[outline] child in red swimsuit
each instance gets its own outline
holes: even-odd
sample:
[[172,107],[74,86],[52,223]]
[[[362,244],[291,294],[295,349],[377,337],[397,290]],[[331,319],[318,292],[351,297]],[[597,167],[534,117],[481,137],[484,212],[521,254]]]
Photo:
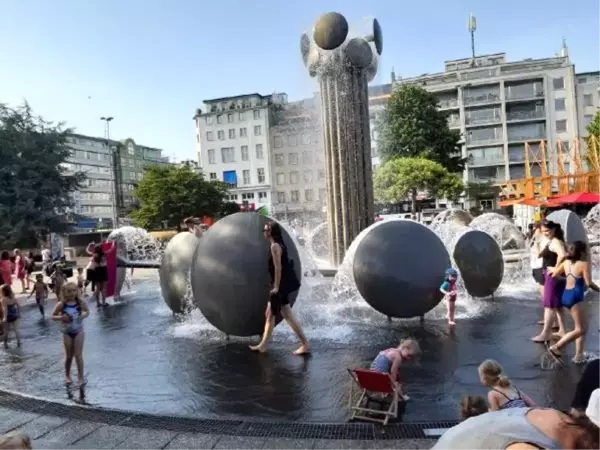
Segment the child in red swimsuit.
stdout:
[[445,278],[439,290],[445,295],[446,308],[447,308],[446,318],[449,325],[454,326],[455,324],[454,318],[455,316],[455,306],[457,294],[456,291],[456,283],[458,276],[457,270],[450,268],[446,270]]

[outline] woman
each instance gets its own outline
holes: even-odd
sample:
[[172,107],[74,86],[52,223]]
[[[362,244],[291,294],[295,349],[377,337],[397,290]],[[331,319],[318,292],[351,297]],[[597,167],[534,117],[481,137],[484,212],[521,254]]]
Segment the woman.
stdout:
[[10,259],[10,255],[8,251],[5,250],[0,253],[0,276],[2,279],[2,284],[11,286],[12,282],[13,265]]
[[26,260],[22,257],[19,249],[14,249],[13,253],[14,259],[14,265],[15,277],[20,280],[22,289],[21,290],[21,294],[25,293],[29,288],[29,284],[26,271]]
[[564,280],[551,276],[551,270],[561,264],[564,259],[566,254],[564,240],[564,234],[560,225],[552,221],[544,220],[541,225],[541,231],[546,240],[543,247],[539,239],[535,244],[538,255],[543,260],[542,264],[544,271],[544,287],[543,292],[544,322],[542,331],[536,336],[532,338],[533,342],[543,343],[551,340],[552,336],[552,325],[557,319],[559,328],[557,334],[562,337],[565,333],[564,322],[562,316],[558,312],[562,308],[561,299],[562,293],[564,289]]
[[543,297],[544,289],[544,275],[543,258],[539,256],[539,249],[543,248],[548,244],[547,240],[540,230],[540,223],[532,224],[533,229],[531,237],[531,256],[530,260],[532,272],[532,276],[538,287],[539,292]]
[[292,263],[289,259],[286,247],[283,241],[281,226],[277,223],[271,222],[265,224],[263,232],[270,245],[269,258],[269,271],[271,278],[271,286],[269,302],[267,306],[265,327],[261,342],[257,345],[249,347],[252,351],[266,352],[275,324],[276,318],[280,313],[301,341],[301,346],[293,353],[297,355],[309,354],[309,344],[299,324],[292,313],[288,297],[299,289],[300,283],[296,276]]
[[588,288],[599,291],[598,286],[591,280],[590,269],[588,262],[587,245],[581,241],[576,241],[569,246],[565,260],[554,269],[548,269],[553,277],[566,275],[566,285],[561,300],[561,305],[569,311],[574,323],[574,329],[566,334],[555,344],[549,347],[549,351],[556,359],[560,360],[562,356],[562,349],[571,342],[575,341],[576,352],[573,361],[577,365],[585,362],[583,348],[587,327],[587,320],[585,308],[583,303],[585,293]]
[[536,449],[599,449],[599,431],[597,420],[586,415],[580,416],[573,416],[553,409],[537,408],[509,408],[498,411],[492,411],[466,420],[445,432],[432,449],[502,449],[513,450]]
[[91,260],[88,271],[92,271],[92,282],[95,283],[94,295],[98,308],[107,306],[106,299],[106,283],[108,280],[108,274],[106,258],[106,254],[109,254],[115,250],[116,245],[113,241],[111,248],[106,252],[103,251],[101,243],[97,245],[93,242],[88,245],[86,252],[92,257]]

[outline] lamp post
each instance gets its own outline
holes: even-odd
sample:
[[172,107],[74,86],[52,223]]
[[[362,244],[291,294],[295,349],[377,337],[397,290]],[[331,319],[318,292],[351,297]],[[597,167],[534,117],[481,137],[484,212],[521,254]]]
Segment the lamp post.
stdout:
[[105,137],[110,156],[111,184],[111,192],[112,200],[111,204],[112,214],[113,229],[117,228],[118,224],[117,201],[116,202],[117,189],[116,184],[117,180],[116,173],[116,168],[114,158],[115,158],[114,151],[110,143],[110,122],[115,118],[111,117],[103,117],[99,118],[105,123]]

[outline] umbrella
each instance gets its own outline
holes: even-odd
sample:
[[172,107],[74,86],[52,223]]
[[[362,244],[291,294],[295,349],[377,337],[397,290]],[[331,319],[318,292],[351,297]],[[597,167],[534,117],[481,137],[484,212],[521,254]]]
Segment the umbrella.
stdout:
[[584,192],[578,192],[554,198],[552,202],[559,204],[587,204],[600,203],[600,194],[596,193]]

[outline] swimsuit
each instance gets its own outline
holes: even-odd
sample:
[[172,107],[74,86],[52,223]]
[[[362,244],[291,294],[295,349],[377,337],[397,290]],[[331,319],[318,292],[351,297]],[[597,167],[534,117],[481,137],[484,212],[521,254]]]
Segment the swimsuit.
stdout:
[[69,316],[71,320],[64,328],[63,333],[73,339],[80,333],[83,331],[83,326],[81,320],[81,310],[78,304],[69,305],[65,304],[63,307],[63,314]]
[[569,268],[569,273],[566,274],[567,279],[570,276],[574,278],[575,284],[573,288],[565,289],[562,295],[561,299],[561,303],[563,307],[570,309],[575,305],[583,301],[586,289],[585,281],[583,277],[577,277],[573,274],[572,269],[572,263]]
[[501,391],[496,389],[491,389],[497,392],[504,396],[508,401],[499,407],[502,411],[503,409],[516,408],[526,408],[527,406],[524,399],[523,399],[519,390],[515,390],[518,396],[517,398],[511,398]]
[[[270,294],[270,299],[269,299],[271,311],[274,316],[276,316],[280,314],[282,306],[289,304],[288,296],[299,289],[300,285],[293,266],[293,262],[289,260],[287,249],[282,242],[278,242],[282,250],[281,259],[281,276],[279,289],[276,294]],[[269,258],[268,262],[269,266],[269,271],[271,278],[271,284],[274,284],[275,274],[275,269],[271,252],[269,252]]]
[[548,267],[555,267],[559,256],[549,248],[550,244],[549,242],[540,253],[540,258],[542,256],[544,272],[544,283],[543,306],[546,308],[550,308],[554,309],[562,307],[561,302],[561,297],[564,290],[565,283],[565,279],[561,277],[552,277],[547,270]]
[[388,358],[387,353],[395,349],[387,349],[380,352],[373,361],[370,366],[370,370],[377,372],[385,373],[389,373],[392,365],[392,361]]
[[7,308],[7,315],[6,319],[8,323],[15,322],[19,317],[18,305],[17,304],[13,304],[11,305],[7,305],[6,310]]
[[441,286],[440,289],[449,293],[448,295],[448,299],[451,303],[456,301],[456,296],[455,287],[456,281],[454,280],[450,280],[446,279]]

